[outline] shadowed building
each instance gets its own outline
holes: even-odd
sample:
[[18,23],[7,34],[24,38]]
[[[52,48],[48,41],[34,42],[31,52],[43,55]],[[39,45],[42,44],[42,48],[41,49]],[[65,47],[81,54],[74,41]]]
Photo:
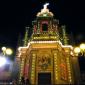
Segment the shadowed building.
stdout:
[[[58,20],[54,19],[52,11],[51,13],[47,7],[48,3],[46,4],[45,4],[43,9],[37,15],[37,17],[35,21],[33,21],[33,32],[28,42],[28,44],[27,46],[19,47],[18,50],[19,50],[17,58],[18,56],[20,59],[20,73],[19,80],[20,82],[23,76],[25,80],[26,79],[29,79],[29,82],[34,85],[46,85],[63,84],[79,84],[80,80],[80,74],[79,70],[78,61],[73,52],[73,48],[72,46],[67,44],[68,40],[64,33],[64,39],[59,35],[61,35],[59,30],[63,29],[58,26],[59,22]],[[61,44],[64,42],[66,44]]]

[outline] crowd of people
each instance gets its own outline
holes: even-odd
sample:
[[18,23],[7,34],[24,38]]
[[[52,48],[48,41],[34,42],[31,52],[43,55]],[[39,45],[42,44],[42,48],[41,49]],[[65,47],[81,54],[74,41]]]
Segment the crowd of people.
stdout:
[[21,80],[21,82],[16,81],[18,80],[13,80],[12,83],[12,85],[30,85],[29,79],[24,79],[24,77],[22,77]]

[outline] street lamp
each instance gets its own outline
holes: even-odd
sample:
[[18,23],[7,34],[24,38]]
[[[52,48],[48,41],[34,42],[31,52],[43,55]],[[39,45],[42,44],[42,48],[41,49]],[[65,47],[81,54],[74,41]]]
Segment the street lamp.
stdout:
[[81,43],[79,46],[74,48],[74,53],[77,55],[75,56],[82,55],[80,56],[85,56],[85,43]]
[[3,54],[5,55],[6,51],[6,47],[2,47]]
[[83,44],[80,44],[80,47],[82,55],[85,55],[85,43],[81,43]]
[[12,49],[8,48],[6,50],[6,54],[9,55],[11,55],[13,53]]
[[6,55],[11,55],[13,52],[11,48],[2,47],[3,54],[5,55],[8,54]]
[[75,47],[74,49],[74,53],[75,53],[77,57],[80,52],[80,48],[79,47]]

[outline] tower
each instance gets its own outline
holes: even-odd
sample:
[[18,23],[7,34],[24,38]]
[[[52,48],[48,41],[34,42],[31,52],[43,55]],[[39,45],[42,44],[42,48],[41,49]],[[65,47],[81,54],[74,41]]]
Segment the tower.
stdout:
[[[19,47],[18,50],[19,50],[18,57],[20,57],[21,61],[20,60],[21,64],[19,80],[21,81],[21,77],[28,78],[31,84],[36,85],[45,85],[68,84],[73,84],[75,83],[75,79],[79,80],[79,71],[78,72],[78,74],[74,75],[76,71],[75,67],[78,67],[77,69],[78,71],[79,69],[77,61],[76,57],[74,61],[73,56],[74,58],[73,47],[70,45],[63,45],[61,41],[60,42],[59,29],[59,25],[58,27],[59,21],[55,19],[54,20],[54,16],[52,12],[51,13],[47,7],[50,4],[46,3],[41,11],[42,12],[37,13],[37,17],[35,21],[31,22],[33,23],[33,32],[27,46]],[[76,60],[76,64],[75,62]],[[77,81],[76,82],[77,84]]]

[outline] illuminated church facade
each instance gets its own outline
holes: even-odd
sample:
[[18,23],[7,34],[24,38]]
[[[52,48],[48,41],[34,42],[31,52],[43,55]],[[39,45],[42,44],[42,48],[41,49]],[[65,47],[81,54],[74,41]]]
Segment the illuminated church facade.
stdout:
[[[48,85],[65,84],[78,84],[80,81],[80,75],[78,63],[78,60],[73,51],[73,47],[72,46],[67,44],[63,44],[61,38],[60,40],[60,35],[59,31],[60,27],[57,25],[59,24],[58,20],[54,19],[54,16],[52,12],[51,13],[47,7],[48,4],[45,4],[43,9],[40,10],[42,11],[38,13],[35,21],[33,21],[33,32],[29,41],[27,45],[28,46],[19,47],[18,50],[18,56],[20,59],[20,71],[19,80],[20,82],[22,77],[27,78],[28,78],[30,83],[34,85]],[[66,43],[66,40],[65,41]]]

